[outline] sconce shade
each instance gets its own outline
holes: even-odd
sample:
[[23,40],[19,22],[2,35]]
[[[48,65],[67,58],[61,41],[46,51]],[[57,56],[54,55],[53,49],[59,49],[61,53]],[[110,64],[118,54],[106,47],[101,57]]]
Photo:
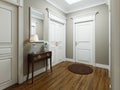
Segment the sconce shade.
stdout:
[[30,36],[30,42],[35,42],[39,41],[38,36],[37,34],[34,34]]

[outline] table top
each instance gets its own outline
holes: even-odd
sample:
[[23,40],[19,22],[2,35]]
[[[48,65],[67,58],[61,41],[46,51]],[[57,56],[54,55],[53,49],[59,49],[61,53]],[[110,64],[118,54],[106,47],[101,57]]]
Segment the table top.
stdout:
[[30,53],[27,55],[37,55],[49,53],[52,53],[52,51],[41,51],[43,52],[35,53]]

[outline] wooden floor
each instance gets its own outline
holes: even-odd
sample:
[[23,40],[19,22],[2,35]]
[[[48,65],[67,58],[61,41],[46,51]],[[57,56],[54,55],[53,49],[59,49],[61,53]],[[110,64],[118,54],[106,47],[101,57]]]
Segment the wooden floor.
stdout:
[[68,71],[67,67],[71,64],[73,63],[71,62],[63,62],[53,67],[53,72],[51,73],[50,71],[43,73],[38,76],[34,78],[34,82],[35,83],[31,84],[31,80],[28,80],[30,81],[24,83],[21,85],[15,85],[11,87],[6,89],[7,90],[109,90],[109,83],[108,70],[95,67],[91,67],[93,68],[93,73],[88,75],[81,75],[75,74],[69,71]]

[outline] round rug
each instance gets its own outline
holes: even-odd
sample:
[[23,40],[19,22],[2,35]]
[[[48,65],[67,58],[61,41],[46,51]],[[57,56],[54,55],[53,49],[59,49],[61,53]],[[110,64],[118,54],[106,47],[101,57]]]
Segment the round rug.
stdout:
[[74,73],[78,74],[85,75],[89,74],[93,72],[93,69],[90,67],[86,65],[82,64],[73,64],[69,66],[68,65],[68,70]]

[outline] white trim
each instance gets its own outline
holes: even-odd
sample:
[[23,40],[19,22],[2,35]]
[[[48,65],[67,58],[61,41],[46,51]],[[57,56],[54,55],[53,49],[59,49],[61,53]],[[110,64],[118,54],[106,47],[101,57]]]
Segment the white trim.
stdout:
[[64,61],[64,59],[62,59],[56,62],[52,62],[52,66],[54,66]]
[[19,0],[19,4],[22,8],[24,1],[23,0]]
[[64,10],[56,4],[50,1],[51,0],[46,0],[46,1],[58,9],[64,12],[65,13],[67,12]]
[[109,71],[109,65],[102,64],[96,63],[95,66],[101,68],[108,69]]
[[[17,82],[13,82],[10,80],[6,82],[5,83],[0,85],[0,90],[4,90],[5,88],[10,87],[10,86],[15,84]],[[11,81],[11,83],[8,82]]]
[[[86,14],[82,13],[84,14],[78,14],[74,16],[73,16],[70,18],[76,19],[84,17],[85,17],[89,16],[87,17],[91,16],[97,15],[95,14],[100,12],[96,10],[96,11],[89,12]],[[90,17],[92,21],[94,19],[95,18],[91,17]],[[87,21],[87,18],[86,19]],[[88,20],[89,20],[89,19],[88,18]]]
[[67,14],[71,13],[82,10],[90,8],[104,4],[106,4],[106,1],[99,3],[93,4],[95,5],[90,5],[85,7],[81,7],[77,9],[71,10],[67,10],[66,8],[66,10],[61,8],[60,6],[56,4],[49,0],[46,0],[46,1],[58,9],[62,11]]
[[49,18],[52,20],[54,20],[61,23],[65,24],[66,22],[66,18],[64,16],[55,14],[54,12],[50,11],[47,13],[49,14]]
[[[46,68],[44,67],[38,70],[34,71],[34,76],[36,76],[40,74],[41,73],[46,71]],[[29,74],[29,79],[33,78],[32,77],[32,73]],[[27,75],[24,76],[24,81],[26,81]]]
[[106,0],[106,6],[107,4],[109,8],[110,5],[110,0]]
[[[44,67],[38,70],[34,71],[34,76],[36,76],[44,72],[46,72],[46,67]],[[53,63],[52,62],[52,67],[55,66],[55,65],[60,63],[64,61],[64,59],[57,62]],[[32,73],[29,74],[29,79],[33,78],[32,77]],[[26,81],[27,75],[25,75],[23,81]],[[48,70],[50,70],[50,64],[48,62]]]
[[1,0],[3,1],[17,6],[23,6],[23,0],[15,0],[17,1],[9,0]]
[[23,31],[23,7],[18,7],[18,82],[19,84],[23,83],[23,34],[24,36]]
[[76,12],[81,10],[85,10],[86,9],[95,7],[101,5],[105,4],[107,2],[103,2],[96,4],[85,7],[79,8],[75,10],[74,8],[74,10],[66,11],[65,13],[67,14]]
[[95,20],[95,15],[96,14],[92,15],[81,17],[76,17],[72,18],[74,19],[74,23],[82,22],[91,20]]
[[76,56],[75,58],[76,53],[75,48],[75,39],[76,33],[75,32],[76,28],[75,27],[75,22],[73,18],[73,58],[75,61],[76,63]]
[[37,10],[32,7],[28,8],[30,9],[30,18],[32,18],[32,17],[37,19],[44,20],[44,14],[41,12]]
[[64,46],[65,44],[64,49],[65,54],[63,55],[65,55],[64,58],[66,58],[66,42],[67,40],[66,33],[67,35],[66,31],[67,33],[66,25],[65,23],[64,28],[65,32],[63,33],[65,34],[64,39]]
[[94,14],[93,17],[93,21],[94,19],[93,24],[94,28],[92,34],[92,39],[93,37],[92,44],[92,56],[93,58],[92,63],[94,67],[95,65],[95,61],[96,63],[95,58],[95,50],[96,52],[95,47],[95,29],[96,29],[95,25],[96,27],[95,23],[96,21],[95,20],[96,16]]
[[91,63],[94,67],[95,65],[95,14],[93,15],[81,17],[77,17],[73,18],[73,58],[76,62],[76,55],[75,51],[76,53],[75,48],[76,48],[75,43],[75,35],[76,37],[75,30],[75,23],[79,22],[90,21],[88,20],[93,20],[93,24],[94,28],[92,32],[92,59]]
[[[101,64],[97,63],[93,66],[96,67],[107,69],[109,70],[109,65]],[[75,62],[75,60],[70,58],[65,58],[64,62],[65,61]]]
[[111,48],[112,42],[112,35],[111,31],[112,33],[111,29],[111,25],[112,27],[111,22],[111,13],[110,0],[108,0],[108,4],[109,16],[109,77],[111,77],[111,57],[112,51],[111,50],[112,46]]
[[64,61],[76,62],[75,61],[75,60],[71,58],[65,58]]
[[21,3],[17,0],[16,1],[16,2],[12,0],[2,0],[2,1],[15,5],[19,6],[19,3]]

